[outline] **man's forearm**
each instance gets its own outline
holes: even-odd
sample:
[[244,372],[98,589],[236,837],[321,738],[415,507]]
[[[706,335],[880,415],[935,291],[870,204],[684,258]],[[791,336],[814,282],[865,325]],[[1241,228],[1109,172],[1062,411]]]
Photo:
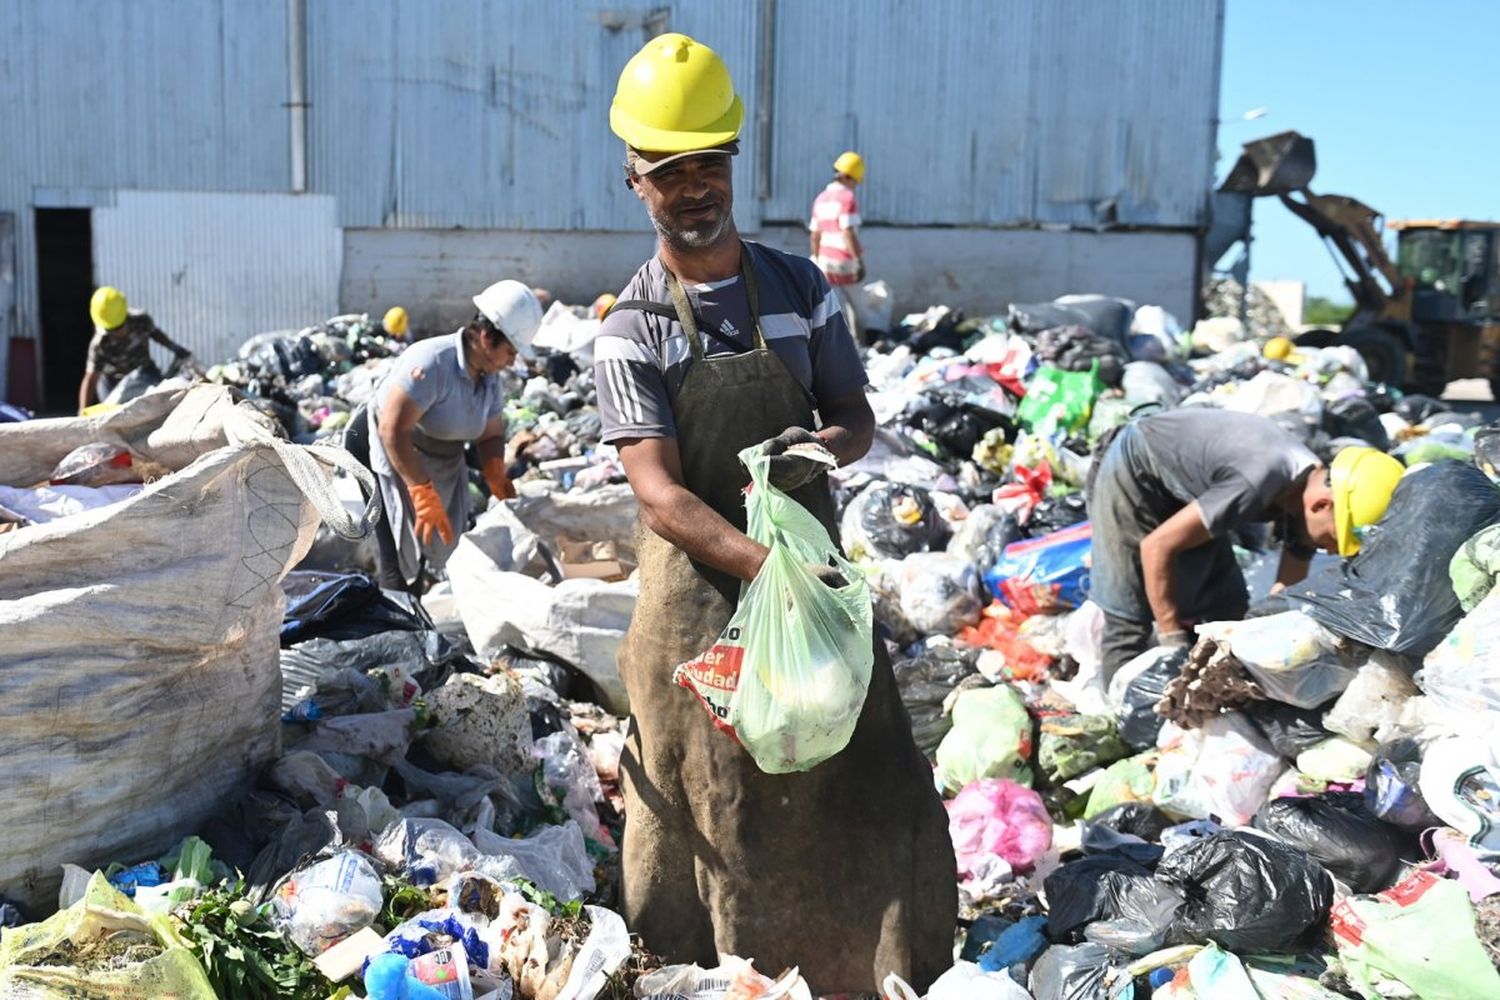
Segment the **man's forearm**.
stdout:
[[1142,542],[1140,554],[1146,594],[1159,634],[1183,631],[1183,627],[1175,600],[1175,553],[1149,537]]
[[86,409],[91,403],[98,380],[98,372],[87,372],[84,377],[80,386],[79,397],[79,411]]
[[651,500],[641,499],[643,518],[650,529],[697,561],[745,581],[754,579],[769,550],[738,530],[706,503],[682,486],[676,484],[662,488]]
[[835,456],[841,467],[857,461],[867,454],[873,441],[874,431],[873,419],[867,417],[865,413],[839,410],[823,414],[825,425],[815,434]]

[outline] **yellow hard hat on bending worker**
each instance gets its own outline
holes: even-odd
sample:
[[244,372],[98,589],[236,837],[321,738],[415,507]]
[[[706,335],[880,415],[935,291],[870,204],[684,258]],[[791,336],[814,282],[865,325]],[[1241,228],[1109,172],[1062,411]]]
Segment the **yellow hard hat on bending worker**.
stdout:
[[1389,455],[1371,447],[1349,447],[1339,452],[1330,468],[1329,477],[1339,555],[1346,557],[1354,556],[1361,548],[1360,530],[1376,523],[1385,513],[1394,490],[1405,472],[1402,462]]

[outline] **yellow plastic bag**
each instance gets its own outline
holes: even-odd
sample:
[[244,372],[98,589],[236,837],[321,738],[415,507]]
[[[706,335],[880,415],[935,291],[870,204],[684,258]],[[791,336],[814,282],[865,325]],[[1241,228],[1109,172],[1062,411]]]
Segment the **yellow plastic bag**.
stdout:
[[0,931],[0,996],[13,1000],[119,1000],[150,997],[154,1000],[216,1000],[216,996],[202,967],[167,916],[147,917],[134,902],[111,886],[102,873],[94,873],[81,900],[42,922]]

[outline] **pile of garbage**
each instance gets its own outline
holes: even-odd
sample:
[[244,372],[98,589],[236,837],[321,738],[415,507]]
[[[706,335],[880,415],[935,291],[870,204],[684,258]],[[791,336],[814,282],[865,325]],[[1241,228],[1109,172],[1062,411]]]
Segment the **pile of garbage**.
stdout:
[[404,342],[387,334],[379,322],[362,313],[336,316],[296,332],[269,332],[252,337],[242,345],[236,358],[207,368],[206,377],[209,382],[234,387],[279,421],[292,441],[306,445],[331,436],[346,428],[351,412],[369,399],[384,374],[387,361],[401,352]]
[[[970,318],[943,304],[872,329],[866,360],[878,430],[868,456],[831,474],[847,571],[867,585],[912,727],[947,804],[961,904],[952,968],[924,994],[929,1000],[1500,996],[1500,741],[1500,676],[1488,647],[1500,621],[1499,427],[1371,382],[1357,353],[1336,347],[1266,356],[1267,326],[1186,329],[1162,308],[1091,294],[1011,307],[1005,315]],[[670,965],[646,952],[617,914],[619,845],[628,821],[618,787],[629,701],[614,661],[636,602],[635,502],[614,449],[602,444],[591,369],[594,310],[553,304],[537,342],[548,356],[514,388],[507,415],[518,497],[479,510],[437,584],[419,598],[382,591],[351,562],[317,570],[304,557],[314,524],[307,520],[296,557],[266,569],[285,611],[271,625],[271,727],[239,794],[150,849],[81,852],[64,872],[54,914],[30,881],[0,881],[0,990],[136,988],[141,995],[448,998],[809,997],[796,970],[755,969],[753,956],[723,956],[717,969]],[[1152,649],[1106,681],[1100,668],[1102,613],[1088,599],[1092,534],[1082,490],[1101,441],[1117,427],[1159,410],[1197,405],[1257,413],[1279,422],[1326,460],[1351,441],[1390,451],[1410,470],[1353,561],[1318,561],[1308,582],[1268,599],[1275,553],[1247,533],[1236,550],[1258,605],[1245,621],[1201,625],[1195,647]],[[372,389],[382,358],[327,330],[262,342],[213,376],[267,402],[294,439],[323,440]],[[881,985],[886,1000],[920,996],[894,976]],[[147,457],[136,437],[113,436],[132,459]],[[14,539],[46,526],[17,520]]]

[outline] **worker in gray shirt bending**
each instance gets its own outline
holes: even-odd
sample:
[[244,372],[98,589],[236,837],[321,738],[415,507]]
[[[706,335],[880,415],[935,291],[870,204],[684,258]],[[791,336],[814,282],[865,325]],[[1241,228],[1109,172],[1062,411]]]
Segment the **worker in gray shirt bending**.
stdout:
[[1329,469],[1293,435],[1265,417],[1200,406],[1147,416],[1121,429],[1104,447],[1088,482],[1087,499],[1093,534],[1090,597],[1105,613],[1102,663],[1106,681],[1128,660],[1157,645],[1188,645],[1195,623],[1243,618],[1250,600],[1235,556],[1230,535],[1237,529],[1259,521],[1277,523],[1283,546],[1277,577],[1277,589],[1303,580],[1316,549],[1352,557],[1359,549],[1358,531],[1380,519],[1403,469],[1399,461],[1372,448],[1344,448]]

